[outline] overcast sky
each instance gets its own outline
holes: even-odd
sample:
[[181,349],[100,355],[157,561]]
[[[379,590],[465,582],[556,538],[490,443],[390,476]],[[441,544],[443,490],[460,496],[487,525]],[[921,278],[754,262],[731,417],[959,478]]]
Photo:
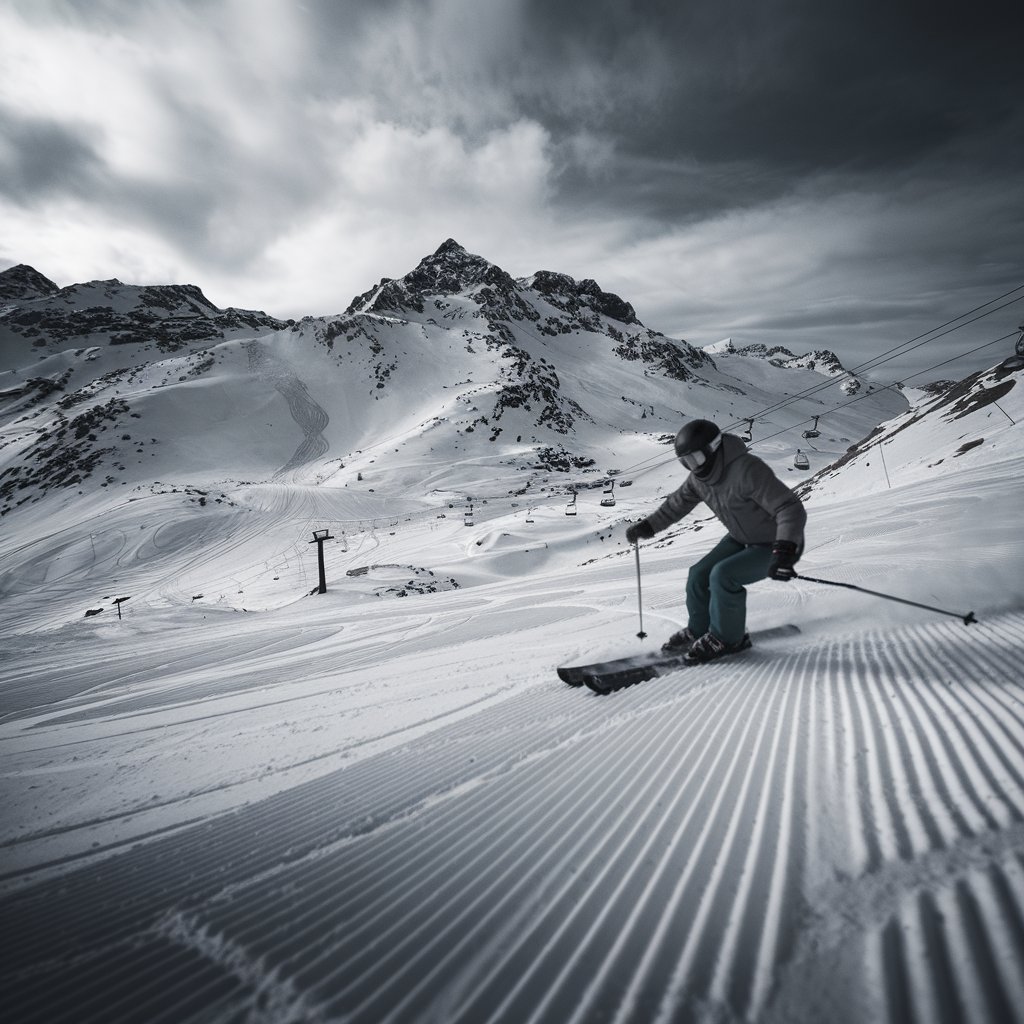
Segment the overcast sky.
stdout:
[[[282,318],[336,313],[383,276],[400,277],[449,236],[518,277],[543,268],[594,279],[633,304],[645,325],[699,345],[722,339],[834,350],[852,366],[1024,284],[1024,73],[1017,2],[973,7],[933,0],[306,0],[0,0],[0,268],[26,262],[61,285],[110,276],[131,283],[195,283],[217,304],[263,309]],[[885,368],[900,377],[1011,332],[1024,318],[1022,300]],[[961,376],[1008,353],[1010,341],[923,377]]]

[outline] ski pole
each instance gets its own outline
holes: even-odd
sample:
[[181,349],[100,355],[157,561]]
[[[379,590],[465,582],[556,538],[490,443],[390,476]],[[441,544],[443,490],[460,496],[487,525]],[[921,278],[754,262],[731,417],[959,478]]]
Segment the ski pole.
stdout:
[[795,574],[797,578],[810,582],[846,588],[879,597],[885,599],[959,618],[967,625],[978,622],[973,611],[964,615],[960,613],[947,610],[876,591],[848,583],[834,581],[812,577],[801,574]]
[[640,567],[639,544],[635,542],[636,567],[637,577],[638,602],[640,626],[640,630],[637,635],[640,639],[646,638],[647,634],[643,629],[642,608],[642,596]]

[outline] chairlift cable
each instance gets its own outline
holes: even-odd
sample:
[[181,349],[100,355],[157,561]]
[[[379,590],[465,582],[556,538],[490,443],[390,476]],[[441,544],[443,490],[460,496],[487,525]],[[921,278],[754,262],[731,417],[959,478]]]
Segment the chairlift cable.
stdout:
[[[866,371],[875,369],[884,364],[978,321],[1023,299],[1022,295],[955,326],[950,326],[991,304],[1024,289],[1023,284],[908,341],[895,346],[831,379],[811,386],[785,399],[761,409],[753,419],[758,419],[772,412],[780,411],[798,400],[809,397]],[[725,429],[737,426],[752,417],[746,417],[728,425]],[[971,352],[965,352],[954,358],[961,358]]]
[[[810,397],[867,370],[874,369],[896,358],[980,320],[1023,299],[1023,294],[962,323],[956,323],[1024,289],[1022,284],[905,342],[901,343],[833,378],[810,387],[761,410],[753,417],[745,417],[723,426],[723,432],[772,412],[777,412],[804,398]],[[640,476],[676,462],[674,456],[666,457],[653,456],[621,470],[633,476]],[[1000,338],[960,353],[953,357],[904,378],[910,380],[979,351],[1003,342],[1017,331]],[[818,415],[825,417],[873,394],[868,392]],[[788,432],[799,423],[749,443],[756,444]],[[889,384],[877,386],[884,390],[894,388]]]
[[[908,381],[965,357],[1006,341],[1016,335],[1016,331],[965,351],[917,372],[902,379]],[[628,473],[633,476],[641,476],[656,469],[670,465],[676,461],[674,456],[661,457],[653,456],[648,459],[624,469],[622,473]],[[874,396],[875,392],[867,392],[837,406],[826,412],[821,413],[819,417],[826,417],[867,398]],[[749,444],[755,445],[788,433],[800,424],[798,423],[768,435],[758,438]],[[894,385],[880,385],[881,390],[892,390]],[[779,409],[789,403],[780,403]],[[728,430],[730,426],[725,426],[723,432]],[[645,466],[649,461],[654,464]],[[739,422],[746,422],[747,418]]]
[[[1004,342],[1013,334],[1009,334],[957,355],[920,371],[909,377],[904,378],[905,381],[923,375],[966,356]],[[866,393],[850,400],[832,409],[830,413],[822,413],[823,416],[830,415],[869,397],[873,397],[873,393]],[[789,432],[795,428],[796,424],[760,438],[751,443],[758,444]],[[894,385],[885,385],[882,389],[891,389]]]

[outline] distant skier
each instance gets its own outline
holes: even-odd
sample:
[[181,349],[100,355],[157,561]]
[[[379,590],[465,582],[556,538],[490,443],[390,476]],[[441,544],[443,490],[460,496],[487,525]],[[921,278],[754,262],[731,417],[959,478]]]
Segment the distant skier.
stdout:
[[733,434],[723,434],[713,422],[697,418],[683,426],[675,437],[675,453],[690,474],[653,514],[627,528],[626,537],[630,544],[653,537],[690,513],[701,502],[706,503],[728,530],[727,535],[689,570],[686,592],[688,626],[675,634],[661,647],[665,652],[684,653],[689,662],[705,662],[743,650],[751,645],[746,629],[746,586],[766,578],[787,581],[795,577],[794,567],[803,550],[806,513],[801,501],[774,473],[764,461],[749,453],[743,441]]

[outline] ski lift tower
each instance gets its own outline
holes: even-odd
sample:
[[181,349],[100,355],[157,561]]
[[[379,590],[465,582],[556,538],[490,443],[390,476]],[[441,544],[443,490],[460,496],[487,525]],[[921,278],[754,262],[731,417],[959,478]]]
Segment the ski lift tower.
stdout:
[[318,547],[318,560],[319,578],[318,593],[322,594],[327,592],[323,548],[323,543],[327,540],[333,539],[329,533],[329,529],[322,530],[314,530],[313,535],[314,539],[308,543],[316,543]]

